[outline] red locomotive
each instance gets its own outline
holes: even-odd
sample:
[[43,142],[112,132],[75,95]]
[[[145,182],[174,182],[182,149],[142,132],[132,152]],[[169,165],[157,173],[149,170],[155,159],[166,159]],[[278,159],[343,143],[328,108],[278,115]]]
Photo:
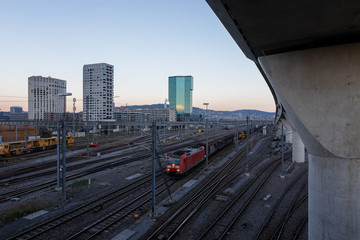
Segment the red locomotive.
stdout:
[[167,173],[172,174],[181,175],[185,173],[205,159],[205,148],[202,146],[198,147],[192,147],[177,151],[167,157],[166,168]]

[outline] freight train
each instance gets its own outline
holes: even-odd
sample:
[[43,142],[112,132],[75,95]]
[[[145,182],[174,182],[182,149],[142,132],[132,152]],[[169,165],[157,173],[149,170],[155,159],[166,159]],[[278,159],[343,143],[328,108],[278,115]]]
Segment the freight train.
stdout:
[[[0,156],[4,156],[17,155],[34,152],[39,151],[56,148],[57,146],[57,138],[41,138],[39,139],[35,139],[26,141],[22,140],[23,141],[4,142],[0,142]],[[67,136],[66,139],[66,145],[69,146],[73,144],[74,142],[73,136]]]
[[[204,161],[206,157],[206,141],[202,141],[197,147],[190,147],[180,150],[168,155],[166,162],[166,172],[171,175],[182,175],[186,173],[194,167]],[[222,149],[230,144],[234,142],[234,134],[229,134],[227,135],[219,136],[212,138],[208,141],[209,150],[208,152],[209,156],[213,155],[216,152]]]

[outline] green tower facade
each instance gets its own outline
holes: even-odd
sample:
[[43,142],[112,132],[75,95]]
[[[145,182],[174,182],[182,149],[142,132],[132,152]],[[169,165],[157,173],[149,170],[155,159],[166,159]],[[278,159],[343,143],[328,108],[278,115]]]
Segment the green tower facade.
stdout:
[[168,90],[169,98],[169,105],[170,109],[174,109],[175,110],[177,114],[191,114],[192,112],[192,101],[193,81],[193,77],[191,76],[172,76],[168,78],[169,82],[168,87],[169,85],[169,92]]

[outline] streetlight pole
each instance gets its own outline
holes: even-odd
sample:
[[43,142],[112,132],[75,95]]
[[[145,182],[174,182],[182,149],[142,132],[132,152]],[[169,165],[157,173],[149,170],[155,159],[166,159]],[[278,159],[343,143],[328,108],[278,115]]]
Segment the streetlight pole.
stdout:
[[249,117],[247,114],[246,119],[247,128],[246,133],[246,170],[245,175],[248,176],[249,176],[249,171],[248,167],[249,159],[248,146],[249,126]]
[[86,137],[87,143],[86,147],[87,151],[87,158],[85,159],[89,160],[89,131],[88,127],[89,123],[89,96],[87,96],[86,99]]
[[208,144],[208,118],[207,114],[208,108],[209,103],[204,103],[202,104],[206,106],[205,120],[206,118],[206,167],[208,167],[208,147],[209,149]]
[[73,135],[75,138],[75,112],[76,108],[75,104],[76,102],[76,98],[73,98]]
[[238,125],[236,120],[235,118],[235,123],[236,135],[235,133],[236,142],[235,140],[236,145],[236,149],[238,149],[238,138],[239,140],[238,131]]
[[250,142],[251,146],[250,151],[252,151],[252,139],[253,141],[252,137],[253,131],[252,120],[250,120],[250,127],[251,125],[250,130],[251,133],[250,138]]
[[153,220],[156,216],[155,203],[155,190],[156,186],[155,177],[156,177],[155,170],[155,161],[157,156],[156,155],[156,138],[157,134],[156,129],[156,124],[154,120],[152,123],[152,161],[152,216]]
[[63,94],[58,94],[58,96],[62,96],[64,99],[64,107],[63,120],[62,143],[62,167],[60,167],[62,171],[62,194],[63,192],[62,199],[64,201],[66,201],[66,183],[65,185],[66,179],[66,96],[70,96],[73,94],[71,93],[61,93]]
[[61,146],[60,141],[61,131],[61,127],[60,120],[57,124],[57,187],[57,191],[60,191],[60,160],[61,156],[60,151]]

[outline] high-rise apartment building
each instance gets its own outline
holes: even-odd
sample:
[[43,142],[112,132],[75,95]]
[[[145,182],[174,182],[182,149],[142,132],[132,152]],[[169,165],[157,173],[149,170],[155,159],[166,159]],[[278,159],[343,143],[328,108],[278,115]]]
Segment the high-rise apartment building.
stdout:
[[192,112],[192,101],[193,81],[193,77],[191,76],[172,76],[168,78],[169,82],[168,84],[169,86],[169,108],[172,109],[176,110],[177,115],[178,114],[191,114]]
[[113,119],[113,108],[114,106],[113,101],[114,69],[112,65],[105,63],[99,63],[97,64],[92,64],[84,65],[83,70],[83,120],[96,121],[100,121],[109,119]]
[[28,120],[44,120],[44,113],[48,112],[61,113],[64,111],[64,104],[63,97],[57,95],[60,94],[66,93],[66,82],[67,81],[49,77],[36,76],[28,77]]

